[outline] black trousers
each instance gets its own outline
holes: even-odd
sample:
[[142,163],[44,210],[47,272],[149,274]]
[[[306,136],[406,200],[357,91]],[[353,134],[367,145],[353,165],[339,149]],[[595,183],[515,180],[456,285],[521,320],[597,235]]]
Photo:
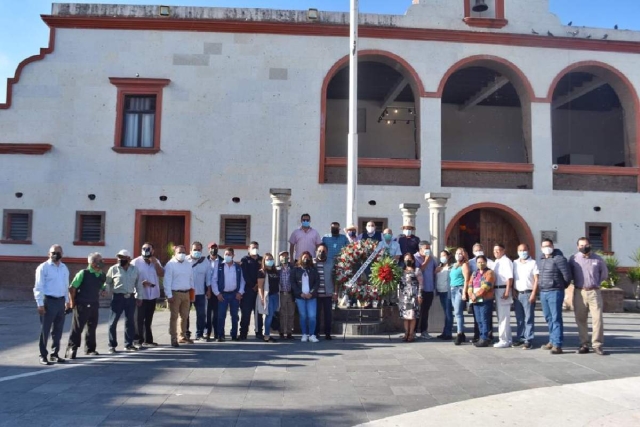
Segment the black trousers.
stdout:
[[46,359],[48,355],[47,348],[48,339],[51,334],[52,340],[52,355],[58,356],[59,352],[61,339],[64,326],[65,316],[65,297],[59,299],[53,298],[49,298],[45,296],[44,304],[45,314],[40,316],[41,330],[39,344],[40,355]]
[[207,299],[206,306],[207,304],[206,313],[206,323],[205,327],[206,331],[205,335],[209,337],[213,336],[215,339],[219,338],[218,325],[218,300],[216,296],[212,294],[211,298]]
[[421,295],[422,297],[422,303],[420,308],[420,312],[419,329],[421,333],[428,333],[428,326],[429,312],[433,302],[434,296],[434,292],[428,292],[422,291]]
[[[494,303],[496,302],[493,300],[489,301],[490,307],[489,315],[487,320],[488,324],[488,339],[493,341],[493,314],[495,306]],[[475,314],[475,310],[472,310],[474,322],[474,335],[473,339],[478,340],[480,336],[479,328]]]
[[[241,313],[240,328],[240,337],[247,337],[248,333],[248,330],[252,314],[255,310],[257,294],[252,288],[252,285],[247,284],[245,288],[245,292],[240,304]],[[254,331],[257,336],[262,335],[263,323],[263,315],[256,314],[257,320]]]
[[152,299],[148,300],[142,300],[142,306],[137,307],[136,320],[136,335],[139,345],[144,343],[149,344],[153,343],[152,324],[157,302],[157,299]]
[[317,300],[316,323],[316,329],[314,333],[317,337],[320,333],[320,329],[321,317],[323,315],[324,332],[324,336],[331,335],[332,327],[332,297],[318,297]]
[[80,347],[82,331],[86,328],[84,340],[85,344],[84,348],[85,354],[96,350],[96,329],[98,324],[99,314],[99,301],[89,303],[77,302],[74,307],[72,325],[68,343],[68,348],[76,350]]

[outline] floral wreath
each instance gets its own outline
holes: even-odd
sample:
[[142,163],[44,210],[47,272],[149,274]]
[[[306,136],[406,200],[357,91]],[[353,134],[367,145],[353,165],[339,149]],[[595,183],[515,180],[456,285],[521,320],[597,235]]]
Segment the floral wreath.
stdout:
[[[392,262],[391,258],[385,257],[385,251],[381,252],[382,259],[371,264],[371,272],[380,270],[382,273],[369,276],[363,273],[352,287],[348,286],[349,282],[362,265],[377,248],[378,242],[372,239],[368,239],[352,243],[344,247],[336,258],[334,266],[334,274],[336,286],[342,289],[347,296],[362,303],[367,303],[380,300],[380,296],[393,290],[398,278],[401,274],[399,267]],[[391,278],[387,275],[387,270],[391,270]]]

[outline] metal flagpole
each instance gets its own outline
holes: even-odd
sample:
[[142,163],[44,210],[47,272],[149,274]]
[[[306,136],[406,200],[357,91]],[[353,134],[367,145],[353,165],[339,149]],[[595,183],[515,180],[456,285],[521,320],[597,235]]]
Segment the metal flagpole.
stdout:
[[350,35],[349,90],[349,123],[348,146],[347,171],[347,207],[346,226],[357,223],[357,195],[358,159],[358,134],[357,115],[358,83],[357,79],[358,73],[358,22],[359,0],[351,0],[350,17]]

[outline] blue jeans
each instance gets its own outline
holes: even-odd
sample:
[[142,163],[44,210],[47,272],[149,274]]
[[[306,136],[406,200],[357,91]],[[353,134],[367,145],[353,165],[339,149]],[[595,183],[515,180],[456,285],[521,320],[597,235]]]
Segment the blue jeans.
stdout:
[[532,292],[518,292],[517,299],[514,299],[514,305],[517,327],[516,339],[530,343],[534,340],[534,320],[535,302],[530,304],[529,299]]
[[540,293],[540,299],[544,316],[549,328],[549,340],[553,346],[561,348],[563,344],[563,327],[562,308],[565,292],[564,290],[553,290],[549,291],[544,291]]
[[265,316],[264,327],[264,337],[270,337],[271,326],[276,310],[279,300],[279,294],[268,294],[268,306],[269,314]]
[[474,313],[478,324],[479,330],[479,338],[482,340],[487,340],[489,331],[489,317],[492,313],[493,300],[489,300],[478,303],[478,302],[473,304]]
[[108,335],[109,339],[109,347],[116,348],[118,344],[116,331],[118,322],[124,311],[125,318],[125,335],[124,333],[126,347],[134,346],[133,345],[135,334],[135,320],[134,318],[136,306],[136,299],[132,294],[129,298],[125,298],[123,294],[113,294],[111,304],[111,311],[109,321],[109,331]]
[[452,336],[453,324],[453,315],[452,311],[453,309],[451,301],[451,291],[447,292],[438,292],[439,299],[444,312],[445,317],[443,330],[442,334],[446,337]]
[[200,338],[203,337],[206,320],[206,297],[203,293],[203,295],[196,295],[195,298],[194,304],[196,311],[196,338]]
[[451,298],[453,309],[453,314],[456,319],[457,329],[457,333],[464,333],[464,314],[466,303],[462,298],[463,286],[459,286],[457,287],[451,287]]
[[309,335],[315,333],[316,325],[317,306],[317,302],[315,298],[309,299],[296,298],[296,304],[298,309],[300,320],[301,327],[301,331],[303,335]]
[[229,307],[232,322],[231,335],[232,339],[237,337],[239,313],[238,315],[240,303],[237,299],[235,292],[231,292],[227,293],[222,293],[223,300],[218,302],[218,329],[219,337],[224,337],[226,314],[227,316],[227,307]]

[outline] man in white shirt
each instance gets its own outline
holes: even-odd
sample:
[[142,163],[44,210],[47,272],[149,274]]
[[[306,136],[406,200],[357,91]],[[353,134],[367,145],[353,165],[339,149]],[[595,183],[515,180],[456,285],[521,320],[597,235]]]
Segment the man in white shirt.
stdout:
[[[205,292],[210,285],[211,275],[211,262],[202,254],[203,244],[197,241],[192,244],[191,252],[186,261],[191,264],[193,271],[195,294],[195,300],[193,304],[196,310],[196,328],[195,341],[207,341],[203,338],[206,319],[206,301]],[[187,321],[187,337],[191,337],[189,326],[190,321]]]
[[513,262],[505,255],[505,247],[501,244],[494,245],[494,252],[495,260],[494,271],[496,278],[495,294],[496,308],[498,322],[499,342],[494,344],[494,348],[507,348],[511,346],[510,308],[513,301],[512,296],[513,272]]
[[526,350],[532,348],[532,344],[534,337],[534,314],[536,298],[538,287],[539,272],[536,261],[529,256],[529,248],[527,244],[520,244],[518,247],[518,253],[519,259],[513,261],[513,265],[515,286],[515,296],[514,303],[517,326],[516,340],[513,345],[514,347],[522,345],[522,348]]
[[[479,243],[473,245],[472,251],[474,256],[475,257],[469,260],[469,267],[472,274],[477,270],[476,259],[478,256],[485,255],[483,245]],[[493,271],[494,265],[494,261],[488,258],[487,259],[487,268],[492,269]]]
[[139,278],[143,286],[142,299],[142,305],[138,307],[136,319],[137,338],[139,346],[149,346],[154,347],[158,345],[153,339],[152,326],[157,300],[160,296],[160,285],[159,278],[164,277],[164,270],[160,262],[154,255],[154,249],[152,243],[146,242],[142,245],[141,255],[132,261],[132,265],[138,270]]
[[[35,277],[34,295],[41,322],[41,328],[39,344],[40,353],[39,364],[44,365],[51,365],[51,363],[62,363],[66,361],[59,356],[60,342],[64,328],[65,312],[69,307],[69,296],[68,292],[69,280],[69,271],[65,264],[61,262],[63,251],[61,245],[52,245],[49,251],[49,260],[39,265],[36,270]],[[52,353],[48,360],[47,343],[50,333],[52,338]]]
[[[190,294],[190,290],[194,288],[193,270],[191,264],[186,261],[186,250],[183,245],[179,245],[174,248],[174,257],[165,265],[164,291],[167,298],[170,310],[170,325],[171,347],[179,347],[179,343],[192,343],[194,342],[186,337],[187,323],[191,301]],[[177,331],[177,326],[178,316],[180,319],[180,332]]]
[[225,342],[224,328],[227,312],[227,307],[229,307],[232,322],[231,337],[232,341],[240,341],[237,335],[238,331],[238,313],[241,301],[245,291],[245,281],[242,272],[241,266],[233,261],[234,251],[232,248],[226,248],[224,255],[223,263],[219,263],[218,268],[212,272],[211,287],[214,294],[218,301],[218,342]]

